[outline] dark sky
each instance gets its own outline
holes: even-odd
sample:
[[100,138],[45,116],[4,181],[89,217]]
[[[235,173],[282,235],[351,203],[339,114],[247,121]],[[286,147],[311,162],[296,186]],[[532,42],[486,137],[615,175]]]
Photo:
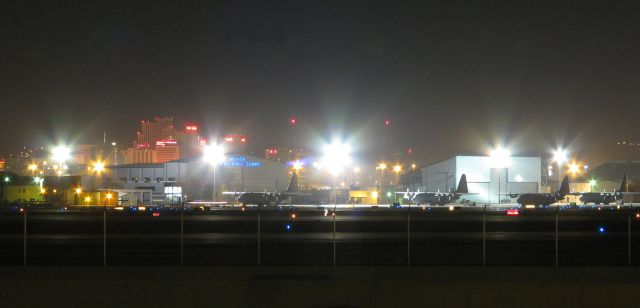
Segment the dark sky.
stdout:
[[83,143],[99,140],[104,130],[123,144],[131,141],[139,120],[161,115],[173,115],[178,123],[192,119],[201,122],[211,134],[236,131],[247,134],[256,148],[285,140],[289,116],[298,117],[300,138],[313,145],[335,133],[348,136],[360,152],[367,152],[380,140],[385,117],[394,122],[387,136],[399,147],[413,146],[418,161],[432,161],[457,153],[479,153],[496,140],[503,140],[517,153],[543,153],[560,143],[569,147],[583,159],[597,161],[614,157],[613,145],[620,138],[640,140],[640,131],[634,126],[640,111],[640,22],[638,6],[625,1],[386,1],[300,1],[224,2],[154,1],[100,2],[96,1],[48,2],[15,1],[0,10],[0,94],[2,131],[0,149],[16,146],[45,144],[60,140]]

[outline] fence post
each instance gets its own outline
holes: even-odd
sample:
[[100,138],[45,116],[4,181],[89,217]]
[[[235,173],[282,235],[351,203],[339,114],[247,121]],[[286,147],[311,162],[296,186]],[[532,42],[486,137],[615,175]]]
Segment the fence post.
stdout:
[[332,179],[332,185],[331,190],[332,188],[334,206],[332,215],[333,221],[333,266],[335,269],[336,263],[337,265],[336,256],[336,220],[337,200],[336,181],[336,176],[335,173]]
[[23,226],[23,265],[26,266],[27,264],[27,208],[25,205],[24,209]]
[[558,237],[558,230],[559,210],[559,205],[557,205],[555,215],[555,266],[558,267],[559,265]]
[[631,216],[629,213],[628,218],[628,266],[631,266]]
[[482,229],[483,235],[482,250],[483,248],[482,257],[483,257],[482,262],[482,266],[485,267],[486,265],[486,210],[487,206],[485,203],[483,211],[483,218]]
[[257,260],[257,265],[261,267],[261,206],[262,205],[258,204],[258,208],[257,227],[257,236],[258,234],[257,243],[257,255],[258,253]]
[[410,204],[408,204],[407,217],[407,267],[410,267],[411,265],[411,254],[410,235]]
[[106,266],[107,262],[106,257],[106,206],[104,206],[103,209],[103,266]]
[[184,266],[184,201],[182,201],[181,211],[180,224],[180,266]]

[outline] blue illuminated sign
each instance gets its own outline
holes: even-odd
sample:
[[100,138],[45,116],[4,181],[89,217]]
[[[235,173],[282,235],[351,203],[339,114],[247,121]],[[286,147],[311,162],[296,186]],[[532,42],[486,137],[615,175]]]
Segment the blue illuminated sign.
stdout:
[[250,161],[246,159],[248,158],[241,156],[231,156],[224,162],[224,166],[227,167],[242,167],[251,168],[260,167],[262,166],[262,162],[256,161]]

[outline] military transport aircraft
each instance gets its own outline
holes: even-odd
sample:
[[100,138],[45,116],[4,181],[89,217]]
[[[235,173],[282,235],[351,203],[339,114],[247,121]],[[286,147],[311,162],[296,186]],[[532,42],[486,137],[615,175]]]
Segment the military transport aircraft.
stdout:
[[466,175],[462,173],[462,175],[456,190],[452,192],[398,192],[399,194],[403,194],[406,196],[404,198],[417,205],[429,204],[430,205],[445,205],[453,202],[459,199],[463,195],[469,194],[467,184]]
[[287,189],[282,192],[274,191],[276,192],[224,192],[224,194],[230,194],[237,195],[236,201],[244,206],[248,205],[248,204],[261,206],[266,205],[277,205],[284,201],[289,200],[294,196],[305,195],[300,192],[296,173],[293,173]]
[[523,206],[527,205],[542,206],[547,206],[551,204],[555,203],[564,199],[566,195],[570,195],[569,188],[569,183],[568,176],[565,176],[558,191],[554,193],[533,193],[515,194],[507,193],[512,197],[518,197],[517,203]]
[[611,203],[615,203],[617,200],[621,200],[625,194],[636,194],[638,193],[629,192],[629,188],[628,179],[625,173],[621,181],[620,187],[617,191],[611,192],[588,192],[580,193],[580,201],[584,203],[584,204],[593,203],[597,205],[602,204],[607,205]]

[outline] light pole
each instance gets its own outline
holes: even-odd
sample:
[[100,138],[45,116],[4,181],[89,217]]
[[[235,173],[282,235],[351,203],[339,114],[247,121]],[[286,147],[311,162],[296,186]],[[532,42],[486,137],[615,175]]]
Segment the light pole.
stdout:
[[8,203],[8,195],[7,197],[8,191],[8,186],[11,180],[9,176],[5,176],[3,179],[4,187],[4,203]]
[[82,189],[79,187],[77,187],[74,192],[75,198],[74,203],[77,204],[78,204],[79,200],[79,196],[80,197],[82,193]]
[[[396,164],[393,168],[393,170],[396,175],[396,183],[395,187],[397,188],[395,190],[396,192],[399,186],[399,178],[400,174],[402,171],[402,165]],[[393,196],[393,199],[394,203],[396,202],[396,195]]]
[[552,152],[553,156],[553,161],[557,163],[558,167],[558,189],[559,191],[562,179],[562,164],[567,161],[568,157],[568,153],[566,149],[559,148]]
[[331,189],[333,193],[334,210],[332,214],[333,232],[333,266],[336,267],[336,219],[337,197],[335,189],[335,179],[352,161],[350,154],[351,149],[350,146],[339,141],[334,141],[330,144],[324,146],[324,157],[321,159],[320,166],[326,169],[332,176],[332,185]]
[[[57,176],[62,176],[65,172],[64,170],[66,166],[64,163],[71,158],[71,150],[68,146],[64,145],[59,145],[52,148],[51,153],[51,158],[53,161],[58,163],[58,167],[60,170],[56,171]],[[64,191],[64,205],[66,206],[67,201],[66,198],[66,181],[63,181],[64,183],[63,187]]]
[[381,171],[380,184],[380,188],[377,200],[376,200],[378,205],[380,205],[380,195],[383,194],[384,194],[383,189],[384,175],[384,171],[387,167],[387,164],[383,162],[382,162],[378,164],[379,165],[375,168]]
[[590,186],[590,192],[593,192],[594,188],[597,184],[597,181],[595,179],[591,179],[589,182]]
[[216,200],[216,166],[225,161],[225,150],[223,145],[214,143],[209,145],[205,146],[203,153],[203,160],[207,163],[211,165],[213,169],[213,186],[212,199],[214,203]]
[[358,175],[361,170],[360,167],[357,166],[353,168],[353,173],[352,186],[357,187],[355,186],[359,186]]

